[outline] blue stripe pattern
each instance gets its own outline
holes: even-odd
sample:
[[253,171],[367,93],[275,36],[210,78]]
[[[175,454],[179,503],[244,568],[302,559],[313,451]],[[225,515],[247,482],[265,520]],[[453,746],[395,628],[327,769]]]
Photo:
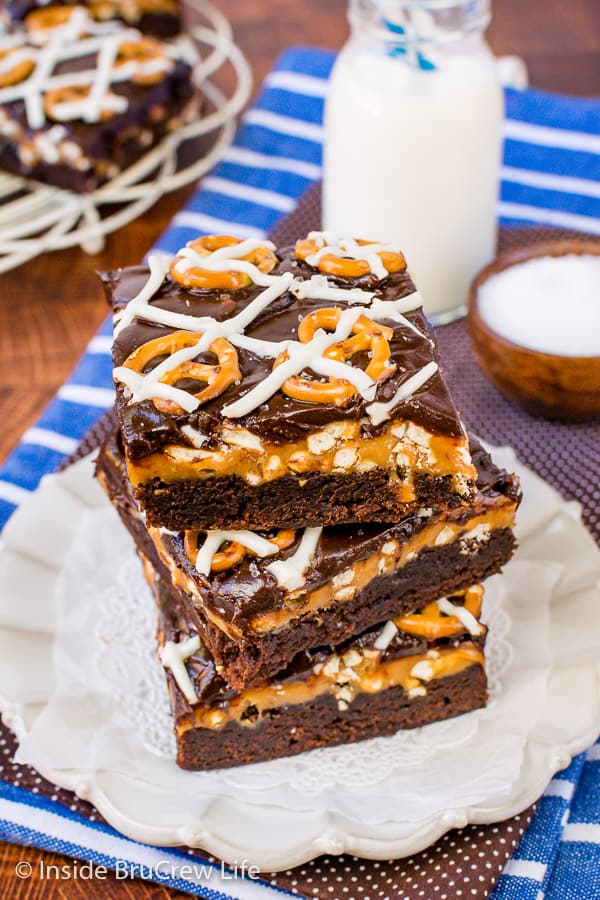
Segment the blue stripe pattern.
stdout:
[[[225,230],[247,235],[265,235],[321,174],[323,101],[334,55],[328,51],[294,47],[279,58],[254,106],[246,115],[233,146],[156,245],[172,253],[197,234]],[[600,233],[600,101],[555,96],[545,92],[507,90],[504,155],[498,212],[502,225],[546,224]],[[530,826],[492,894],[495,900],[523,900],[546,897],[555,900],[600,898],[600,748],[598,744],[553,779]],[[113,393],[109,350],[111,326],[107,319],[66,384],[0,470],[0,527],[4,524],[21,499],[36,487],[42,475],[55,469],[111,402]],[[24,827],[7,818],[0,820],[0,838],[66,852],[82,859],[96,858],[88,847],[55,840],[34,827]],[[39,810],[52,811],[74,821],[78,816],[59,804],[0,782],[0,797]],[[83,819],[81,823],[93,831],[116,835],[111,828]],[[219,898],[227,895],[209,890],[199,896]],[[175,888],[181,884],[156,878]],[[188,884],[180,889],[199,893]]]

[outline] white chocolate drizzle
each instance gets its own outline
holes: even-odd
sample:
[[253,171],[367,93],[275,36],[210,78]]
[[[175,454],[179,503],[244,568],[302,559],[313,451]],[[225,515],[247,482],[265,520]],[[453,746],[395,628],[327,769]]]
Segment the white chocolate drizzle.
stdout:
[[382,631],[374,643],[374,648],[382,652],[385,652],[398,632],[398,629],[396,625],[392,620],[388,620],[385,625]]
[[181,642],[166,641],[159,654],[162,665],[171,671],[178,686],[188,702],[192,705],[198,702],[198,698],[185,664],[186,660],[199,650],[201,645],[199,636],[195,635]]
[[477,620],[469,610],[462,606],[454,604],[445,597],[438,600],[437,603],[439,610],[446,615],[454,617],[460,620],[464,627],[473,636],[484,634],[485,629]]
[[[420,307],[423,302],[418,292],[396,300],[382,300],[373,293],[356,288],[331,287],[323,276],[316,275],[307,280],[297,279],[289,272],[278,276],[265,273],[243,257],[262,247],[275,250],[272,242],[250,239],[204,254],[188,245],[178,252],[174,266],[180,274],[197,267],[217,272],[233,271],[247,274],[252,282],[264,288],[242,311],[232,318],[220,321],[208,316],[194,316],[165,310],[151,303],[168,273],[172,258],[161,254],[151,254],[148,261],[150,272],[147,282],[126,307],[115,314],[115,337],[136,319],[202,334],[197,342],[174,353],[148,373],[140,373],[121,365],[113,370],[114,379],[125,385],[129,404],[156,398],[172,400],[190,413],[200,404],[194,394],[158,381],[162,376],[207,350],[216,338],[223,337],[235,346],[259,356],[275,359],[285,353],[287,357],[257,385],[221,410],[222,416],[233,419],[243,417],[271,398],[289,378],[309,369],[323,377],[343,379],[351,383],[365,400],[374,400],[378,384],[361,369],[349,363],[327,358],[323,355],[329,347],[349,337],[357,319],[362,315],[376,322],[389,320],[402,325],[433,344],[404,314]],[[244,330],[271,303],[288,291],[300,298],[331,300],[348,304],[350,308],[343,310],[334,333],[318,329],[310,341],[304,343],[297,340],[265,341],[244,334]],[[431,362],[404,382],[388,403],[371,403],[367,410],[370,419],[375,425],[387,418],[394,407],[411,396],[437,371],[437,363]],[[340,239],[338,249],[348,248],[360,254],[357,258],[365,259],[365,248],[350,239]],[[329,246],[330,235],[326,232],[314,232],[308,236],[316,240],[320,253]],[[394,249],[383,244],[374,244],[375,253]]]
[[423,387],[438,370],[438,365],[435,361],[431,361],[401,384],[393,398],[387,402],[378,402],[372,403],[365,409],[373,425],[377,425],[389,418],[392,411],[397,405],[413,396],[419,389]]
[[[288,378],[310,367],[313,371],[322,370],[317,374],[323,374],[323,369],[328,367],[329,360],[322,359],[323,352],[333,344],[344,340],[350,335],[353,326],[360,313],[360,309],[354,308],[344,311],[334,332],[328,332],[318,329],[313,338],[306,343],[288,341],[282,344],[281,350],[287,352],[288,359],[271,371],[266,378],[236,401],[223,407],[222,412],[225,417],[237,418],[245,415],[266,401],[277,392]],[[376,383],[362,372],[361,373],[369,384],[363,383],[363,390],[369,397],[369,392],[374,393]],[[345,370],[351,367],[340,364]]]
[[383,252],[397,253],[398,249],[389,244],[375,243],[361,245],[353,238],[340,237],[329,231],[312,232],[307,236],[319,246],[318,251],[305,259],[310,266],[318,266],[320,259],[325,255],[356,260],[363,260],[367,262],[371,273],[381,280],[389,274],[383,263],[379,254]]
[[275,577],[279,586],[291,591],[299,589],[305,582],[305,573],[313,561],[322,532],[322,527],[307,527],[304,531],[298,547],[294,554],[283,560],[278,560],[266,566],[267,570]]
[[357,303],[368,305],[376,296],[374,292],[364,290],[360,288],[345,288],[330,285],[326,275],[313,275],[309,279],[297,281],[293,286],[292,291],[298,299],[317,299],[330,300],[334,302],[344,302],[350,304]]
[[175,268],[178,273],[182,274],[192,268],[199,267],[209,271],[220,272],[241,272],[247,274],[255,284],[262,286],[269,286],[275,277],[261,271],[256,265],[242,258],[259,248],[265,248],[272,251],[276,248],[272,242],[258,239],[247,239],[236,244],[228,245],[206,254],[201,254],[188,244],[178,252]]
[[206,539],[198,551],[195,562],[195,568],[201,574],[207,577],[210,573],[214,556],[219,550],[223,543],[230,542],[237,542],[248,549],[257,556],[263,558],[277,553],[281,550],[277,544],[262,537],[254,532],[245,530],[211,530],[206,533]]
[[[95,23],[83,8],[75,8],[67,23],[50,30],[46,43],[38,47],[28,44],[26,36],[20,37],[21,48],[12,35],[8,40],[0,37],[0,50],[12,50],[2,61],[0,71],[8,71],[23,58],[33,61],[34,69],[28,78],[18,83],[0,89],[0,105],[23,100],[29,128],[40,129],[45,125],[44,97],[47,92],[62,88],[86,86],[90,89],[88,95],[80,99],[57,104],[55,110],[57,118],[62,122],[77,119],[92,123],[98,122],[104,112],[121,113],[128,107],[128,99],[111,91],[111,85],[130,81],[137,76],[169,71],[173,66],[172,57],[180,55],[175,48],[161,44],[164,54],[159,58],[143,61],[132,59],[120,65],[114,65],[120,46],[125,42],[138,42],[142,36],[138,30],[124,28],[116,23]],[[59,65],[86,56],[95,57],[95,67],[86,70],[52,74]],[[82,38],[83,33],[91,36]]]

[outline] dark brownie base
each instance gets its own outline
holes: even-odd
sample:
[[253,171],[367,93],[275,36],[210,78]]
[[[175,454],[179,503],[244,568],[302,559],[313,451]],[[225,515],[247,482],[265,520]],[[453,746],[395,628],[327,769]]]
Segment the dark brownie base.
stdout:
[[485,673],[480,666],[474,665],[455,675],[429,683],[426,696],[411,699],[401,687],[391,688],[379,694],[359,694],[346,711],[340,711],[333,697],[326,695],[306,704],[283,707],[265,712],[257,724],[244,726],[229,721],[222,729],[193,728],[177,736],[177,763],[183,768],[193,770],[223,768],[286,757],[319,747],[334,746],[393,734],[399,730],[410,729],[457,716],[485,706],[487,699],[487,685]]
[[440,477],[421,475],[415,478],[416,501],[409,503],[400,501],[398,495],[399,483],[391,481],[383,469],[366,473],[343,475],[331,475],[315,472],[295,476],[287,475],[259,486],[252,486],[237,476],[217,477],[167,484],[157,478],[137,487],[136,496],[150,524],[176,531],[183,530],[237,529],[260,530],[323,526],[359,522],[393,522],[419,507],[448,508],[460,505],[465,499],[452,492],[450,476]]

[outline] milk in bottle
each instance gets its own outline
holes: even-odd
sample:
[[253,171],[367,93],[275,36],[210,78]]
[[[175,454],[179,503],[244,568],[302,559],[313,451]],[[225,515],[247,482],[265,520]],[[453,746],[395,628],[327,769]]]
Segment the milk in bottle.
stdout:
[[332,74],[325,112],[323,215],[325,229],[338,233],[392,242],[402,249],[424,299],[425,311],[437,322],[449,321],[463,310],[470,279],[495,255],[496,207],[503,110],[503,97],[493,57],[482,35],[489,20],[489,0],[437,0],[405,2],[398,0],[350,0],[351,37],[337,59]]

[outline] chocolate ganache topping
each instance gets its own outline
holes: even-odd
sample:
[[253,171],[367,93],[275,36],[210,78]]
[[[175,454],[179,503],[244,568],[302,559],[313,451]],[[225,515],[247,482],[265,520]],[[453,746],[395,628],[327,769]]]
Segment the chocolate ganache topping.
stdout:
[[[151,399],[131,403],[123,384],[116,384],[127,453],[133,460],[149,455],[169,443],[189,444],[189,440],[180,429],[189,424],[207,437],[209,449],[211,438],[223,423],[222,409],[244,396],[272,372],[274,360],[237,347],[241,380],[228,386],[218,397],[206,401],[191,412],[161,412]],[[362,433],[365,438],[380,432],[386,424],[372,424],[364,412],[373,398],[366,400],[357,392],[340,404],[298,400],[278,389],[268,400],[233,422],[269,441],[280,443],[296,440],[333,421],[361,419]],[[381,324],[393,330],[389,343],[394,371],[377,383],[375,399],[379,404],[389,401],[408,377],[437,359],[432,332],[420,307],[404,313],[406,323],[382,318]],[[210,290],[184,287],[168,274],[149,303],[164,310],[196,317],[209,316],[221,322],[241,313],[264,289],[256,284],[234,290]],[[461,438],[464,433],[455,408],[440,373],[436,371],[426,383],[394,408],[394,417],[412,421],[434,434]],[[287,289],[245,328],[244,335],[272,343],[297,339],[299,321],[312,312],[334,305],[344,311],[352,306],[340,300],[299,298]],[[374,293],[378,300],[395,301],[413,294],[416,288],[405,270],[380,279],[371,274],[356,278],[327,276],[326,283],[329,287],[357,288]],[[117,314],[142,290],[149,277],[149,268],[140,266],[101,274],[107,296]],[[118,333],[114,343],[113,358],[115,366],[121,366],[134,351],[153,339],[166,336],[177,329],[136,318]],[[278,251],[278,264],[270,274],[274,276],[291,273],[296,280],[306,281],[316,274],[315,268],[295,257],[294,247]],[[365,351],[352,356],[351,365],[364,370],[370,359]],[[215,365],[215,355],[207,352],[196,357],[196,361]],[[198,390],[198,383],[183,379],[176,386],[191,391]],[[316,380],[320,377],[308,368],[302,373]],[[163,360],[157,358],[143,371],[148,372]]]

